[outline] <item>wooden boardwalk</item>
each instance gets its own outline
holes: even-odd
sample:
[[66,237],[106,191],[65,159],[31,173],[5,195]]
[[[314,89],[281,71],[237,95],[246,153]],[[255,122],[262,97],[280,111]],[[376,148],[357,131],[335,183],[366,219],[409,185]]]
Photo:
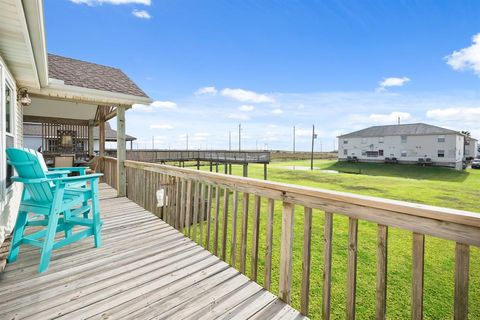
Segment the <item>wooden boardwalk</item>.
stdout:
[[0,319],[49,319],[53,318],[70,319],[220,319],[303,319],[299,312],[284,303],[275,296],[193,242],[152,214],[126,198],[115,198],[116,191],[102,183],[101,188],[101,209],[104,222],[102,248],[93,249],[93,238],[86,239],[53,252],[49,271],[42,274],[37,273],[39,255],[38,248],[22,247],[18,261],[7,265],[4,273],[0,275]]

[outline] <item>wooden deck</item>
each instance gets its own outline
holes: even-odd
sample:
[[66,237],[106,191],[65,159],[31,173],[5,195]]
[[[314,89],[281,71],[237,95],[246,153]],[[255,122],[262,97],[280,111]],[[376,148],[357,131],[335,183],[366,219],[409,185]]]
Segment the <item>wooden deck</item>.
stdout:
[[37,273],[39,254],[36,248],[22,247],[18,261],[7,265],[4,273],[0,275],[0,319],[49,319],[53,318],[76,319],[100,318],[105,319],[276,319],[303,319],[299,312],[284,303],[275,296],[184,236],[166,223],[126,198],[115,198],[116,191],[102,183],[101,188],[101,209],[104,222],[102,248],[93,249],[93,239],[87,239],[53,252],[49,271],[42,274]]

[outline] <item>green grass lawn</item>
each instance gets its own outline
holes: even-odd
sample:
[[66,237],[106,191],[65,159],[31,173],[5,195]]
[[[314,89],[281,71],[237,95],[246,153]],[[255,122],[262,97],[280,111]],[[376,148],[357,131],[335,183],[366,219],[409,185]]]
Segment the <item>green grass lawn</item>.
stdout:
[[[269,167],[268,180],[335,190],[480,212],[479,202],[480,196],[480,170],[455,171],[449,169],[400,165],[338,163],[334,161],[316,161],[315,168],[320,170],[308,171],[286,169],[292,166],[309,166],[309,161],[274,162]],[[426,237],[424,314],[426,319],[453,319],[454,267],[454,243],[431,237]],[[390,227],[389,234],[388,286],[387,319],[404,319],[410,317],[411,281],[411,257],[412,237],[411,233]],[[359,224],[359,241],[356,306],[358,319],[373,319],[375,315],[376,239],[377,225],[362,220]],[[335,215],[333,240],[332,311],[333,319],[345,319],[347,246],[347,227],[348,219],[339,215]],[[312,257],[310,318],[319,319],[321,315],[323,248],[323,212],[314,209],[312,237]],[[300,309],[300,295],[303,241],[303,207],[297,206],[295,211],[294,258],[292,289],[292,305]],[[471,319],[480,318],[480,249],[471,248],[469,310]],[[275,209],[272,282],[272,292],[278,293],[279,257],[281,226],[281,203],[276,203]],[[266,201],[262,201],[262,207],[259,258],[259,283],[263,285],[266,219]],[[263,166],[249,165],[249,177],[263,178]],[[248,255],[251,248],[253,199],[251,198],[249,224]],[[242,207],[240,194],[240,204],[238,220],[237,252],[239,252],[239,239]],[[229,215],[227,252],[229,258],[231,233],[231,217]],[[321,170],[331,170],[351,172],[361,172],[361,174],[337,173],[326,172]],[[233,174],[242,175],[241,166],[233,166]],[[250,261],[248,256],[248,275],[250,275]]]

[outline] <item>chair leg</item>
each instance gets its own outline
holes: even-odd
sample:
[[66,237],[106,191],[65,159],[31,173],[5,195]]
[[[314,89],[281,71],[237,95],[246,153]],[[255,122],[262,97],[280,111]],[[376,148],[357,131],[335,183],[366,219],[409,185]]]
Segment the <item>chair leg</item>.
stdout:
[[12,243],[11,242],[11,247],[8,259],[9,262],[14,262],[17,258],[19,253],[21,241],[23,239],[23,235],[27,221],[28,213],[24,211],[19,211],[18,215],[14,229]]
[[38,270],[41,273],[47,270],[49,265],[52,250],[55,238],[57,226],[58,225],[59,213],[52,210],[49,216],[49,222],[47,227],[47,231],[42,248],[40,262]]
[[91,195],[92,193],[92,207],[91,211],[92,211],[94,239],[94,243],[97,248],[101,246],[101,229],[102,223],[100,218],[100,214],[99,197],[98,182],[92,182],[91,188],[92,190]]
[[71,210],[69,209],[67,209],[64,213],[65,233],[65,238],[68,238],[72,236],[72,230],[73,226],[72,225],[68,223],[71,217]]

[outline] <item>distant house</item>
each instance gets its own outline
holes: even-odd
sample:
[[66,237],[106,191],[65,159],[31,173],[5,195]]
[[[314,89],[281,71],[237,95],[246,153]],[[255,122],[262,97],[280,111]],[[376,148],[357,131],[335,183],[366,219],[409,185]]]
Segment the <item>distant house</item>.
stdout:
[[[42,146],[44,150],[45,149],[49,149],[53,145],[58,144],[58,137],[46,137],[42,144],[43,135],[42,130],[42,123],[36,123],[24,122],[23,129],[23,143],[24,147],[30,148],[35,150]],[[111,128],[110,123],[106,122],[105,125],[105,142],[117,143],[117,131]],[[94,151],[99,152],[99,127],[93,127],[94,145]],[[130,143],[130,149],[132,149],[132,142],[138,138],[126,134],[125,137],[128,146],[129,141]],[[78,143],[82,144],[81,148],[86,151],[88,147],[86,143],[86,139],[79,139]],[[114,148],[117,146],[112,146],[110,147]]]
[[478,140],[471,137],[466,137],[465,142],[465,157],[467,160],[477,158],[479,154],[479,149]]
[[468,152],[472,156],[476,156],[476,148],[477,142],[475,139],[467,137],[462,133],[452,130],[422,123],[410,124],[375,126],[339,136],[339,144],[338,156],[339,160],[357,159],[363,162],[382,162],[390,160],[394,157],[400,163],[422,163],[440,166],[452,167],[458,169],[462,169],[463,160]]

